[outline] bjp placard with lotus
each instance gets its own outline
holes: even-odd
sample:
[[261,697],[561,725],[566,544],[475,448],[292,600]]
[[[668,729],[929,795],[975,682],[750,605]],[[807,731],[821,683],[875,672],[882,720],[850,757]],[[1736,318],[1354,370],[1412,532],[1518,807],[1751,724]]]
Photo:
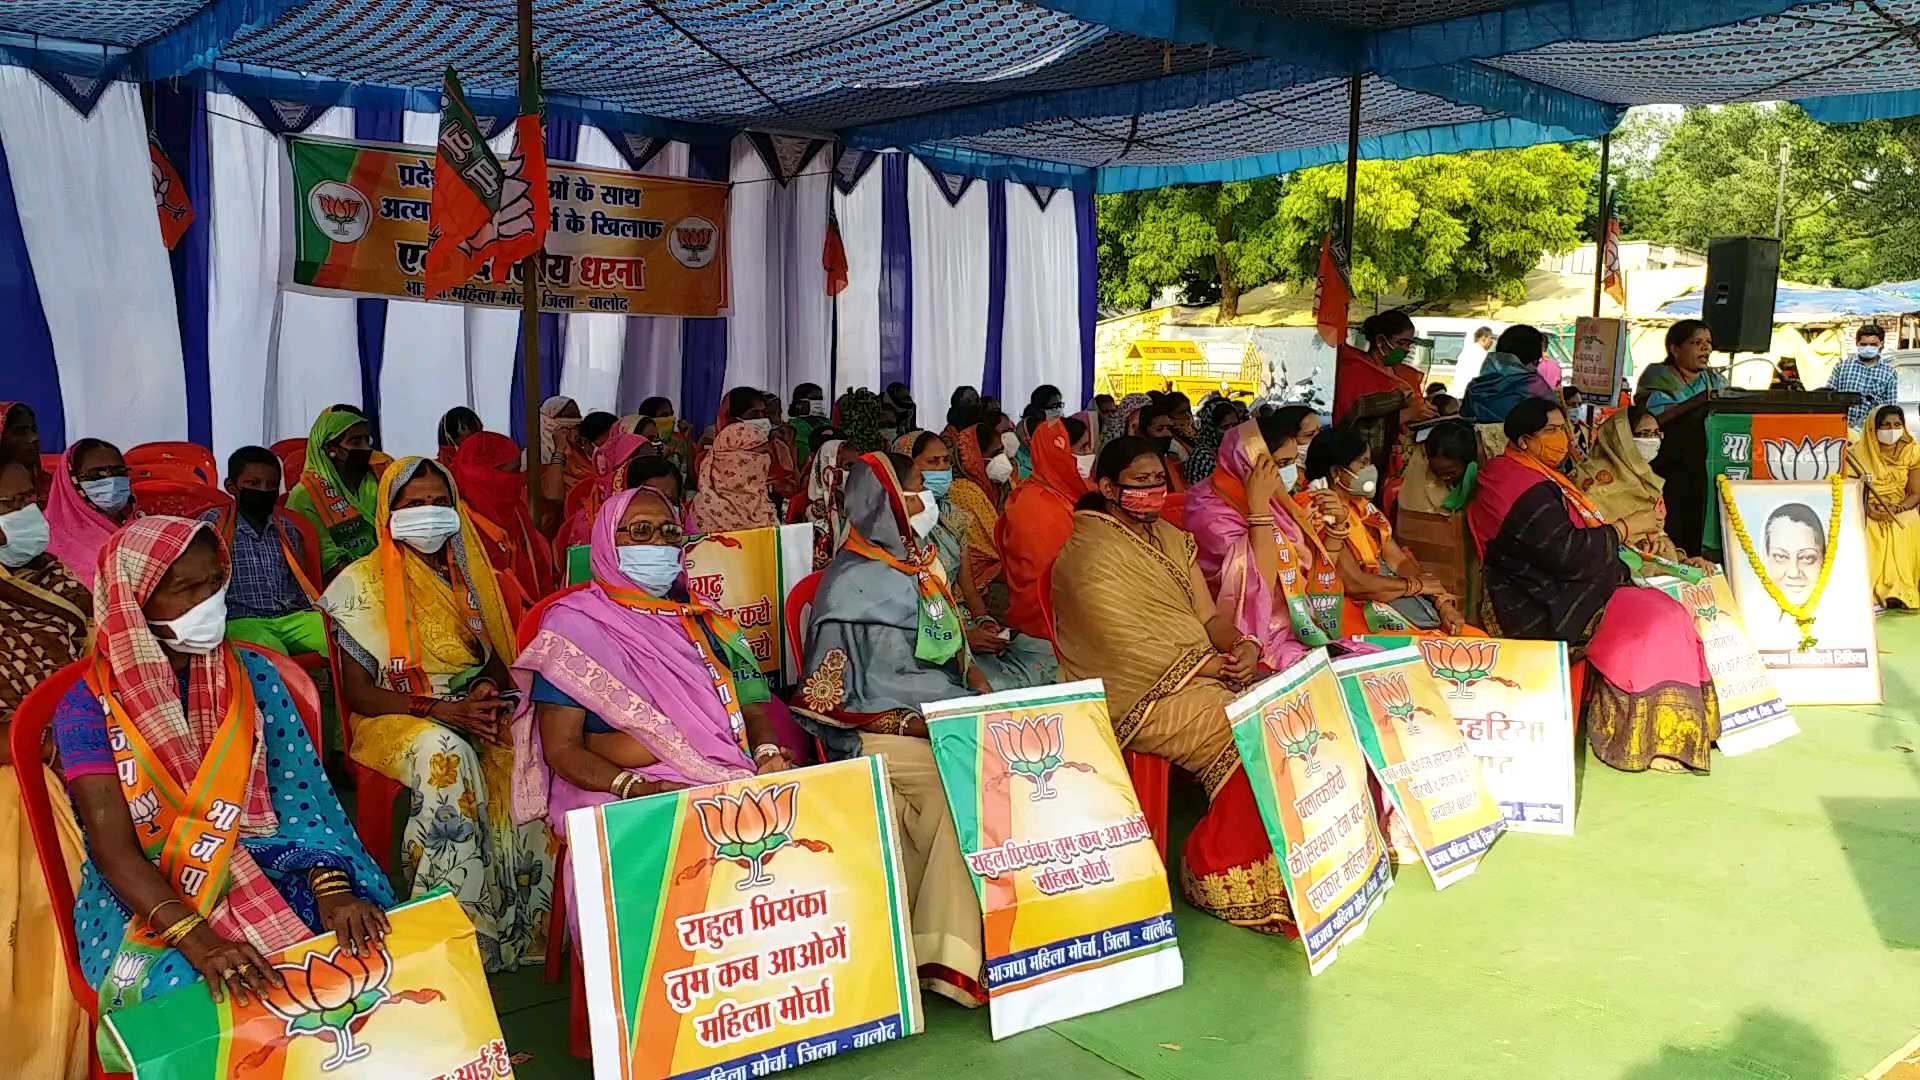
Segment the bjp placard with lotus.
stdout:
[[1489,793],[1477,758],[1470,751],[1438,686],[1416,649],[1409,647],[1332,661],[1347,711],[1368,762],[1384,788],[1438,890],[1471,874],[1507,824]]
[[661,1080],[665,1078],[745,1080],[920,1032],[922,1017],[901,861],[884,758],[864,758],[576,810],[566,817],[597,1080]]
[[994,1039],[1180,986],[1184,978],[1164,866],[1113,737],[1102,683],[1092,680],[932,703],[923,706],[934,754],[982,913],[987,992]]
[[1280,673],[1260,683],[1227,706],[1227,715],[1280,869],[1312,973],[1317,975],[1334,960],[1341,944],[1361,934],[1392,883],[1390,865],[1373,810],[1366,760],[1355,736],[1325,649],[1318,649]]
[[104,1015],[102,1037],[116,1041],[138,1080],[288,1080],[326,1076],[332,1080],[386,1080],[397,1077],[509,1078],[514,1072],[489,992],[472,924],[452,897],[444,892],[394,908],[389,937],[379,946],[355,956],[330,933],[268,956],[286,985],[243,1005],[232,995],[216,1005],[203,982]]
[[1471,753],[1478,759],[1486,787],[1506,819],[1508,831],[1568,835],[1574,831],[1575,789],[1573,754],[1574,727],[1566,646],[1561,642],[1476,638],[1425,638],[1368,636],[1368,642],[1396,649],[1414,643]]
[[1699,633],[1720,710],[1721,728],[1715,744],[1731,757],[1766,747],[1798,734],[1800,729],[1776,687],[1772,673],[1762,661],[1747,632],[1725,574],[1713,574],[1698,582],[1663,579],[1653,583],[1690,610]]

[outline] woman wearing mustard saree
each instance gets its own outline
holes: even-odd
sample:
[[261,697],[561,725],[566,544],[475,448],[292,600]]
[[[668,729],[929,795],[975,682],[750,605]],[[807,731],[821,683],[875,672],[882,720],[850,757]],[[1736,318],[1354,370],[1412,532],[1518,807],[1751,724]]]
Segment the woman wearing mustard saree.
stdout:
[[505,724],[517,704],[506,668],[516,644],[494,572],[481,550],[481,539],[460,505],[458,489],[444,468],[425,458],[404,458],[382,477],[375,507],[376,550],[339,574],[319,602],[335,624],[352,759],[410,788],[413,800],[403,836],[403,877],[415,897],[443,884],[455,894],[476,926],[487,971],[509,970],[544,957],[554,848],[544,822],[514,825],[511,801],[513,757]]
[[1850,451],[1849,474],[1865,477],[1869,491],[1866,503],[1867,549],[1875,604],[1920,610],[1920,513],[1920,448],[1906,428],[1903,410],[1897,404],[1878,408]]
[[1084,497],[1074,517],[1072,534],[1054,564],[1051,578],[1056,637],[1063,680],[1100,678],[1104,683],[1115,736],[1122,748],[1167,759],[1198,778],[1209,798],[1209,811],[1190,834],[1182,853],[1181,883],[1189,902],[1218,918],[1266,933],[1286,933],[1293,924],[1280,873],[1226,718],[1225,707],[1260,669],[1261,643],[1216,609],[1198,565],[1193,537],[1157,518],[1168,491],[1164,462],[1152,440],[1126,435],[1104,446],[1093,469],[1097,489]]

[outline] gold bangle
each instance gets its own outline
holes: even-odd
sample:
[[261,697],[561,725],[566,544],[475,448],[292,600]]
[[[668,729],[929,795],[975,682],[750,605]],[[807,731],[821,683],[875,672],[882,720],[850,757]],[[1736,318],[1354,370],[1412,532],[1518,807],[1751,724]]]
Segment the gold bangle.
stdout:
[[146,923],[150,928],[158,924],[155,917],[160,910],[169,904],[185,904],[175,896],[170,896],[155,905],[150,909],[145,918]]
[[175,947],[181,942],[194,930],[206,922],[197,912],[193,912],[167,928],[160,935],[164,943],[171,947]]

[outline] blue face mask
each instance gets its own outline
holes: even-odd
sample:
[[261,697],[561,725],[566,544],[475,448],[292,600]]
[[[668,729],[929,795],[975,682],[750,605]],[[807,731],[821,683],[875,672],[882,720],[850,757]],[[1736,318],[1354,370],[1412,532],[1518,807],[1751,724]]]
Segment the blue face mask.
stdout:
[[1880,346],[1859,345],[1856,349],[1856,355],[1858,359],[1865,361],[1869,361],[1877,359],[1880,355]]
[[946,498],[953,478],[952,469],[923,471],[922,476],[926,490],[938,498]]
[[114,514],[127,507],[131,497],[131,478],[127,476],[111,476],[95,480],[84,481],[79,485],[82,492],[92,505],[107,514]]
[[682,573],[682,549],[672,546],[647,544],[621,546],[617,548],[617,556],[621,572],[640,589],[653,597],[665,596]]

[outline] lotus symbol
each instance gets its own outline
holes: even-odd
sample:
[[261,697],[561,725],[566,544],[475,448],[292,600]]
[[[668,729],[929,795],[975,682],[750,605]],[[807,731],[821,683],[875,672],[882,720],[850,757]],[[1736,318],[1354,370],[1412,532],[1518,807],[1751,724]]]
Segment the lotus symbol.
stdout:
[[160,811],[157,791],[149,789],[128,802],[129,813],[133,823],[149,832],[157,832],[156,821]]
[[681,226],[676,229],[676,235],[682,248],[696,258],[702,255],[711,244],[715,230],[711,227],[701,227]]
[[345,239],[353,234],[353,227],[364,208],[364,203],[351,196],[316,193],[316,200],[324,217],[333,224],[336,236]]
[[1286,757],[1298,757],[1305,763],[1307,775],[1318,772],[1319,764],[1315,756],[1318,745],[1332,736],[1319,730],[1310,699],[1303,695],[1279,702],[1264,718],[1269,730],[1282,749]]
[[694,801],[693,808],[698,815],[701,828],[718,858],[739,864],[749,872],[747,878],[736,884],[736,889],[745,890],[769,884],[774,880],[764,869],[764,863],[777,850],[792,841],[799,783],[789,783],[731,796],[724,794]]
[[1409,735],[1419,734],[1420,729],[1416,719],[1417,708],[1412,699],[1406,676],[1401,672],[1386,675],[1362,678],[1362,688],[1369,700],[1392,720],[1401,723]]
[[125,993],[139,981],[151,956],[137,952],[121,952],[114,957],[109,974],[109,984],[113,989],[113,1008],[120,1008],[125,1006]]
[[327,1072],[372,1054],[371,1044],[354,1042],[353,1029],[392,997],[387,986],[392,959],[383,945],[355,956],[342,944],[327,953],[311,952],[298,964],[274,965],[286,984],[269,992],[264,1000],[268,1008],[284,1022],[287,1037],[311,1036],[332,1040],[335,1054],[320,1067]]
[[1419,646],[1426,663],[1434,677],[1454,684],[1449,697],[1460,701],[1473,698],[1471,688],[1475,682],[1493,679],[1492,672],[1497,660],[1499,644],[1489,641],[1440,640],[1420,640]]
[[1766,439],[1762,441],[1763,456],[1770,477],[1774,479],[1806,481],[1824,479],[1841,471],[1846,441],[1835,437],[1817,439],[1803,435],[1797,442],[1789,439]]
[[1063,740],[1060,713],[1014,721],[996,721],[988,723],[987,730],[997,750],[1012,771],[1028,777],[1035,785],[1029,800],[1037,802],[1055,797],[1057,790],[1050,785],[1050,778],[1063,762]]
[[1689,583],[1682,586],[1681,591],[1682,602],[1691,609],[1697,619],[1714,619],[1718,613],[1717,601],[1712,588],[1708,584]]

